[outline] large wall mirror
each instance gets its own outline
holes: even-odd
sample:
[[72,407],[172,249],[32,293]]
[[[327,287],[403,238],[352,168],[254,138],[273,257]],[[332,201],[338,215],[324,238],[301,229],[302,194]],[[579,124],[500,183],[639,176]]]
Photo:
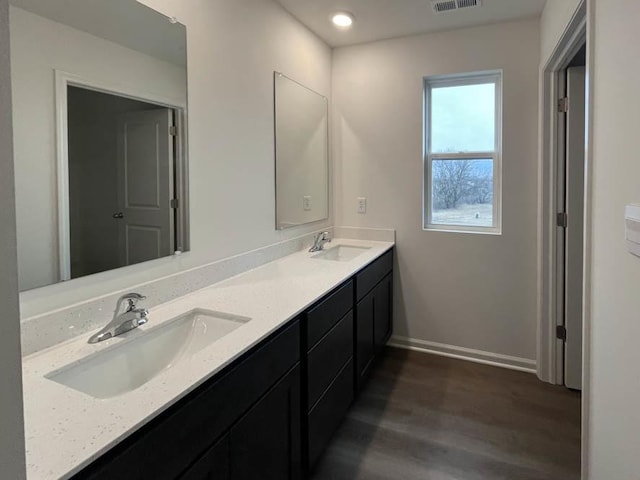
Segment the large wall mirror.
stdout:
[[329,218],[328,119],[328,102],[326,98],[280,73],[276,72],[274,76],[275,86],[275,127],[276,161],[276,228],[283,229],[323,220]]
[[84,0],[10,0],[10,23],[19,279],[23,291],[168,256],[188,249],[188,209],[186,141],[187,71],[186,64],[186,27],[133,0],[88,1]]

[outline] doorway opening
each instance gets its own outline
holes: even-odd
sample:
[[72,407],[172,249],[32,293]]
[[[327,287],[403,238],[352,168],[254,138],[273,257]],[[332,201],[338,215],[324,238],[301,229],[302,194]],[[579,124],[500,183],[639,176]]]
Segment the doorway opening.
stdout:
[[[67,102],[68,124],[69,221],[70,279],[76,278],[170,255],[176,250],[176,209],[172,207],[171,200],[175,198],[175,141],[170,132],[175,126],[175,110],[159,105],[86,89],[68,85]],[[161,131],[165,132],[163,141],[159,141]]]
[[588,153],[585,149],[589,128],[589,100],[590,94],[589,75],[590,67],[587,31],[587,3],[582,1],[543,71],[542,148],[541,180],[540,269],[541,273],[539,289],[541,302],[538,345],[538,375],[542,380],[563,386],[567,376],[570,388],[581,389],[582,370],[585,291],[588,273],[584,246],[588,238],[588,192],[587,173]]
[[68,77],[57,71],[57,79],[58,207],[60,280],[64,281],[168,256],[188,248],[186,232],[186,167],[183,154],[184,144],[182,140],[184,108],[159,99],[150,99]]
[[586,92],[586,42],[568,63],[559,73],[558,132],[557,179],[558,195],[557,244],[558,292],[557,345],[559,362],[563,368],[558,368],[557,383],[576,390],[582,390],[583,293],[584,269],[585,188]]
[[580,0],[576,10],[542,72],[541,148],[539,250],[539,296],[540,304],[538,328],[537,373],[541,380],[582,392],[581,409],[582,468],[583,476],[587,470],[589,393],[590,337],[590,262],[588,253],[591,241],[591,199],[590,176],[593,113],[591,107],[593,95],[594,35],[592,3],[588,0]]

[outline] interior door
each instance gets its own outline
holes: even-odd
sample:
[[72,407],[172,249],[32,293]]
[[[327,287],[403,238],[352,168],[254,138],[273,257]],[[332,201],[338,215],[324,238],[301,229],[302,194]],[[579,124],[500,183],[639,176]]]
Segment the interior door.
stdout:
[[119,248],[121,265],[129,265],[170,255],[174,250],[174,239],[175,217],[171,205],[174,189],[174,138],[171,131],[173,124],[173,113],[171,109],[162,108],[152,110],[132,112],[121,115],[118,120],[118,192],[119,210],[113,214],[119,223]]
[[564,352],[564,377],[566,386],[573,389],[582,389],[582,383],[583,277],[584,206],[585,144],[585,67],[572,67],[567,70],[567,88],[568,108],[566,118],[566,194],[565,201],[567,216],[567,225],[565,237],[565,320],[566,338]]

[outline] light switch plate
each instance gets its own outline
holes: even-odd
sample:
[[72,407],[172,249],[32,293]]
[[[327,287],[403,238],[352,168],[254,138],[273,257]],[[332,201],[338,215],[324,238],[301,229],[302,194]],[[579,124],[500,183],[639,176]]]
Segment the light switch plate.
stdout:
[[640,256],[640,205],[636,204],[631,204],[626,206],[625,211],[625,238],[629,252],[637,256]]
[[357,200],[357,213],[362,214],[366,214],[367,208],[367,201],[366,197],[358,197]]
[[312,210],[311,203],[311,196],[304,196],[303,199],[303,210],[306,211],[310,211]]

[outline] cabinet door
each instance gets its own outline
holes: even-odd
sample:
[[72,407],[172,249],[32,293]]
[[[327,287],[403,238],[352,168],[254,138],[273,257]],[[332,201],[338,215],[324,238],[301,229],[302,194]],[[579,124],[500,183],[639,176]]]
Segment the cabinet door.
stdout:
[[227,434],[220,440],[180,477],[180,480],[230,480],[229,471],[229,436]]
[[391,334],[392,328],[392,304],[391,300],[392,296],[392,277],[388,274],[376,287],[374,291],[374,344],[376,354],[383,349]]
[[300,368],[296,366],[246,413],[230,430],[230,477],[234,480],[297,480],[301,478],[301,429]]
[[356,370],[357,386],[360,387],[368,372],[369,367],[373,359],[374,351],[374,290],[367,295],[357,304],[356,320]]

